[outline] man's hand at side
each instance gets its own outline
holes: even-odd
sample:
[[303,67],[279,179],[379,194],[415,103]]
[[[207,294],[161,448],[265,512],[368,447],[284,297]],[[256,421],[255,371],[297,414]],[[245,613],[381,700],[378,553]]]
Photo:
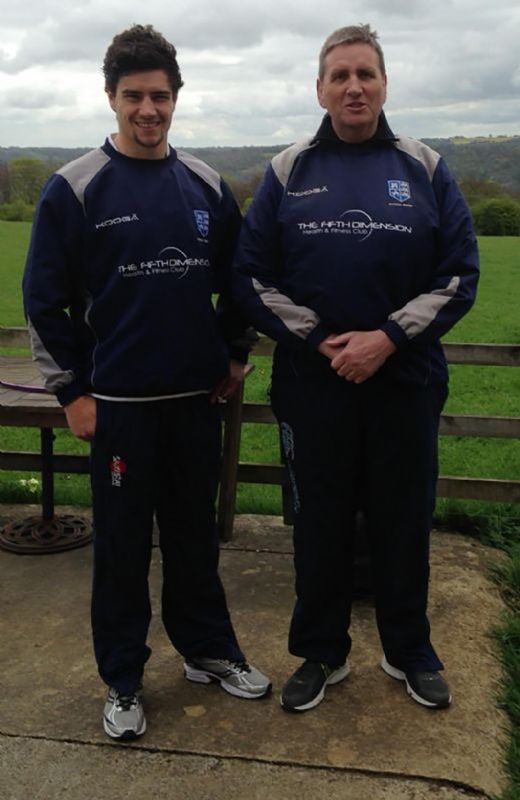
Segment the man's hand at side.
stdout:
[[96,423],[96,400],[89,396],[83,395],[64,407],[67,422],[71,431],[76,437],[85,441],[89,441],[94,438]]
[[213,389],[210,395],[210,403],[222,402],[231,398],[238,388],[244,377],[245,365],[237,361],[232,359],[230,363],[228,375],[217,384]]

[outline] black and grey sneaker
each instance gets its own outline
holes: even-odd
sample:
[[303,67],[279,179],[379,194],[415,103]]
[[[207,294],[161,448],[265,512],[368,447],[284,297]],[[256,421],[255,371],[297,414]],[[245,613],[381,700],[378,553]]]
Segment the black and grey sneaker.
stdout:
[[316,706],[323,700],[327,686],[340,682],[348,675],[349,671],[348,663],[338,666],[332,666],[327,664],[314,662],[307,660],[300,666],[284,685],[281,695],[281,706],[288,711],[300,712],[308,710]]
[[449,706],[452,699],[448,684],[438,671],[416,671],[404,672],[392,666],[384,655],[381,665],[383,669],[387,674],[396,679],[405,682],[407,693],[418,703],[432,709],[441,709]]
[[184,667],[186,678],[195,682],[207,684],[213,682],[218,682],[223,689],[232,695],[248,699],[256,699],[264,696],[271,690],[271,681],[257,669],[246,662],[235,661],[213,658],[193,658],[185,661]]
[[142,691],[140,686],[134,694],[122,695],[115,688],[110,688],[104,708],[103,723],[105,732],[112,738],[125,741],[134,739],[142,735],[146,730],[146,721],[141,700]]

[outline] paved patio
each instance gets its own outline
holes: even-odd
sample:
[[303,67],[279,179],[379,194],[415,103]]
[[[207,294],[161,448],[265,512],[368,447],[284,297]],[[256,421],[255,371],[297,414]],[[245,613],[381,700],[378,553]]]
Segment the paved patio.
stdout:
[[[148,732],[133,745],[119,746],[102,733],[101,714],[105,691],[97,676],[90,645],[89,612],[91,546],[59,554],[22,556],[0,551],[1,614],[0,618],[2,691],[0,699],[0,797],[4,800],[128,798],[211,800],[246,797],[256,800],[401,800],[461,800],[469,795],[486,798],[499,793],[504,784],[502,761],[507,734],[507,717],[494,704],[500,673],[489,632],[503,610],[499,595],[487,576],[488,564],[501,555],[460,534],[432,533],[432,584],[430,610],[434,642],[444,661],[454,697],[452,708],[434,713],[411,702],[401,684],[384,675],[379,665],[380,651],[371,602],[357,601],[353,615],[350,678],[328,690],[324,703],[308,714],[290,715],[279,708],[279,689],[298,663],[286,650],[287,627],[293,601],[292,549],[290,531],[278,517],[238,516],[233,541],[222,548],[221,571],[238,636],[250,660],[273,678],[273,696],[256,702],[230,697],[217,686],[196,685],[184,680],[181,657],[172,650],[159,619],[160,552],[154,548],[150,582],[155,614],[150,633],[153,655],[147,667],[145,689]],[[39,511],[36,507],[0,506],[0,524]]]

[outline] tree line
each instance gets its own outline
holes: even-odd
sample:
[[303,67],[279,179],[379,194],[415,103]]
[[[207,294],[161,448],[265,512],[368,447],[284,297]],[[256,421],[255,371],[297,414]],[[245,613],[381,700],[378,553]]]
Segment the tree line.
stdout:
[[47,180],[60,165],[48,160],[43,160],[31,158],[19,158],[6,163],[0,161],[0,219],[11,221],[31,221],[42,187]]
[[[506,184],[485,177],[476,169],[475,163],[465,154],[467,172],[461,175],[461,161],[456,162],[460,187],[470,207],[478,235],[505,235],[520,236],[520,189],[516,189],[516,183],[509,180]],[[65,162],[47,158],[21,157],[0,163],[0,219],[12,221],[31,221],[40,192],[47,179]],[[194,154],[201,157],[221,173],[230,186],[243,213],[248,209],[268,161],[282,147],[245,147],[241,148],[218,148],[190,149]],[[454,153],[460,153],[460,145],[453,145],[450,140],[428,140],[440,153],[444,149],[448,165],[453,169],[451,162],[454,158]],[[518,171],[518,164],[514,161],[507,172],[509,176]],[[484,141],[485,147],[480,153],[489,153],[494,146]],[[520,149],[520,137],[513,137],[518,143]]]

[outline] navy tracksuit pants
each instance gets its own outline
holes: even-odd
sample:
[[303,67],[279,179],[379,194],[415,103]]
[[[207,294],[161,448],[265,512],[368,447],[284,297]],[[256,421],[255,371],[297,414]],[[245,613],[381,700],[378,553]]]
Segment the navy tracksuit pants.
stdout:
[[205,656],[244,660],[232,627],[218,570],[219,549],[214,510],[219,471],[221,430],[218,408],[210,404],[207,394],[192,397],[146,402],[117,402],[97,400],[97,425],[91,453],[94,529],[94,566],[92,613],[94,648],[100,674],[105,682],[123,693],[131,693],[141,681],[145,664],[151,652],[146,642],[151,613],[148,585],[154,513],[159,527],[163,574],[162,595],[162,620],[172,644],[185,657]]
[[437,474],[437,439],[439,418],[447,393],[445,386],[422,387],[392,383],[379,375],[358,386],[336,375],[327,359],[316,353],[289,353],[279,348],[275,354],[271,394],[273,409],[279,423],[283,450],[292,486],[294,505],[294,542],[297,598],[289,633],[289,651],[295,656],[336,665],[343,664],[352,646],[349,631],[353,583],[353,549],[356,511],[364,510],[375,585],[376,618],[383,649],[390,664],[402,670],[438,670],[443,668],[430,642],[430,628],[427,616],[429,565],[429,541]]

